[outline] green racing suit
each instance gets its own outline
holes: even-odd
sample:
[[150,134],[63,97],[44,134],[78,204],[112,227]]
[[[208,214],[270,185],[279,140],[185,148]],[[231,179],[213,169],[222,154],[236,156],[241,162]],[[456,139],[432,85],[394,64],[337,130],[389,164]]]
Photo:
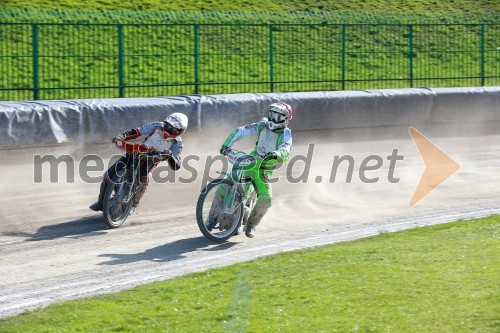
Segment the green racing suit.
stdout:
[[268,126],[268,120],[264,117],[261,121],[240,127],[229,135],[222,146],[229,148],[237,141],[248,136],[256,135],[258,139],[255,147],[249,155],[258,157],[262,159],[269,153],[275,153],[276,159],[257,164],[252,168],[245,170],[245,176],[253,179],[258,198],[255,208],[251,213],[248,222],[254,226],[258,225],[272,203],[272,189],[271,185],[268,181],[271,177],[273,171],[278,163],[283,163],[289,160],[291,151],[292,141],[292,137],[291,130],[287,127],[276,130],[270,130]]

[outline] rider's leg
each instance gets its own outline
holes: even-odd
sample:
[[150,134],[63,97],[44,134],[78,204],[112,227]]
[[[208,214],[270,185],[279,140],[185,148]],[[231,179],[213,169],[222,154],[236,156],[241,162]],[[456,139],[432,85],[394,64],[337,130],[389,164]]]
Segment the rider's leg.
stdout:
[[100,189],[98,197],[98,200],[88,207],[92,210],[97,211],[101,211],[103,208],[103,198],[107,183],[109,183],[109,179],[108,181],[107,178],[106,174],[104,175],[103,176],[103,180],[100,185]]
[[[225,198],[228,190],[228,186],[218,186],[212,202],[212,206],[210,214],[212,214],[213,211],[221,206]],[[227,175],[224,179],[231,179],[231,175]]]
[[91,209],[95,211],[101,211],[103,206],[104,193],[106,188],[107,184],[111,182],[111,179],[115,179],[115,175],[122,175],[126,167],[129,162],[129,154],[123,156],[108,169],[103,175],[103,181],[101,182],[99,195],[98,196],[98,200],[89,207]]
[[146,191],[147,190],[148,182],[147,177],[146,180],[141,180],[141,181],[138,186],[135,194],[133,200],[133,206],[134,208],[138,206],[142,197]]
[[252,178],[253,178],[255,184],[258,197],[257,202],[248,219],[246,231],[245,233],[247,237],[254,238],[255,228],[259,224],[266,213],[272,204],[272,191],[271,184],[269,184],[267,180],[270,175],[266,172],[261,170],[257,175],[255,171]]
[[153,163],[146,159],[142,161],[141,162],[139,172],[139,184],[133,199],[133,208],[136,208],[145,192],[146,192],[149,181],[149,175],[155,167],[156,167],[157,163]]
[[225,186],[219,186],[216,191],[216,192],[214,196],[213,205],[211,206],[218,206],[222,204],[223,200],[226,196],[227,191],[227,187]]
[[[228,190],[227,186],[223,185],[218,187],[215,193],[214,197],[209,214],[209,217],[213,219],[216,218],[216,220],[210,220],[211,227],[217,226],[220,231],[222,231],[229,227],[228,222],[228,217],[221,213],[222,208],[223,210],[224,204],[224,200],[227,198]],[[231,177],[226,177],[227,180]]]

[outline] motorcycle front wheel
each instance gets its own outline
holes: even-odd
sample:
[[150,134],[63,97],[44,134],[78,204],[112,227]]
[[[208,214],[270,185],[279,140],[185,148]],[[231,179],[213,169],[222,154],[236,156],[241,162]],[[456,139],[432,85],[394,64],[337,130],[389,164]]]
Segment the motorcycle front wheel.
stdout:
[[[239,186],[235,194],[232,190],[234,185],[233,181],[226,179],[218,179],[209,183],[202,191],[198,199],[196,213],[198,227],[205,237],[216,242],[223,242],[227,240],[236,233],[242,222],[244,209],[243,200],[244,196]],[[231,197],[234,193],[234,198]]]
[[103,213],[105,222],[108,227],[113,229],[118,228],[124,224],[129,215],[132,206],[133,200],[131,199],[126,202],[122,202],[121,197],[117,196],[116,193],[119,183],[110,182],[108,183],[104,194],[103,203]]

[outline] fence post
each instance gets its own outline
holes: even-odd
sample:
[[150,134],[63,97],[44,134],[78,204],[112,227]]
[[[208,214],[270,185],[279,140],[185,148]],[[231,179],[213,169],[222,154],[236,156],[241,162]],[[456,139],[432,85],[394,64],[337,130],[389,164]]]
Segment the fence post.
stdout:
[[124,41],[123,26],[124,25],[120,24],[117,26],[118,30],[118,68],[119,90],[119,97],[121,98],[125,97],[125,93],[124,92],[125,88],[124,71]]
[[271,23],[269,26],[269,47],[270,67],[270,92],[274,92],[274,63],[273,44],[273,26]]
[[409,36],[409,66],[410,84],[410,88],[413,88],[413,77],[414,73],[413,66],[413,25],[408,25],[409,31],[408,30]]
[[345,70],[346,72],[346,25],[342,23],[341,36],[341,90],[345,90],[345,85],[346,75]]
[[485,26],[483,23],[481,26],[480,46],[481,50],[481,62],[480,66],[481,76],[481,86],[485,86]]
[[199,35],[198,37],[199,31],[199,26],[198,24],[194,24],[194,73],[195,89],[194,93],[199,95]]
[[33,49],[32,52],[33,74],[33,94],[34,100],[38,100],[39,98],[39,52],[38,29],[38,24],[34,23],[36,24],[32,24],[32,45]]

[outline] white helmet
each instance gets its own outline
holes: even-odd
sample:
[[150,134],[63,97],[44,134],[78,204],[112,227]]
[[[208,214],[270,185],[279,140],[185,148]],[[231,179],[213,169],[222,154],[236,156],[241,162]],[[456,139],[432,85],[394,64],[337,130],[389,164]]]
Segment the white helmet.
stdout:
[[269,115],[268,119],[269,119],[268,125],[269,129],[274,130],[281,129],[287,127],[293,115],[292,107],[290,105],[283,102],[278,102],[270,105]]
[[188,119],[186,115],[182,113],[173,113],[166,117],[163,125],[164,137],[165,139],[170,138],[174,138],[183,134],[187,128],[188,124]]

